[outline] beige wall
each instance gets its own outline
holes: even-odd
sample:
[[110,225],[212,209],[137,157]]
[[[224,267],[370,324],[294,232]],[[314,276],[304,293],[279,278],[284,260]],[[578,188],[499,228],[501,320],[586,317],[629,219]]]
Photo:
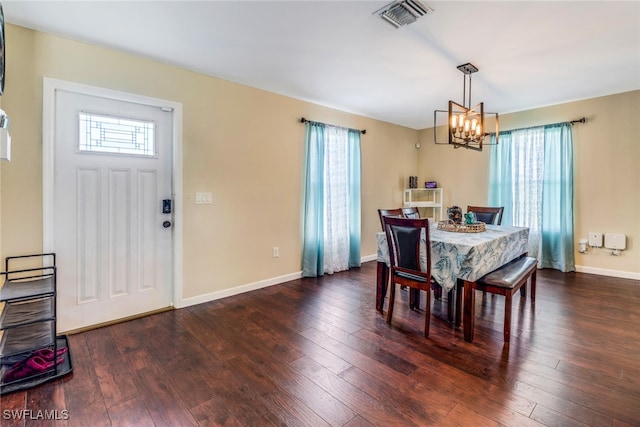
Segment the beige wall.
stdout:
[[[565,121],[586,117],[588,123],[574,125],[575,181],[574,207],[575,214],[576,264],[579,270],[595,273],[610,274],[640,278],[640,146],[638,139],[637,123],[640,116],[640,90],[626,93],[596,98],[521,112],[500,115],[500,128],[505,130]],[[487,202],[489,150],[478,152],[460,149],[456,150],[446,145],[433,145],[432,128],[420,131],[421,148],[419,158],[419,176],[437,180],[445,190],[445,202],[447,206],[456,204],[462,207],[473,204],[483,204]],[[618,256],[609,255],[606,250],[591,250],[584,255],[577,252],[577,241],[587,236],[588,232],[621,233],[627,235],[627,249]]]
[[[362,138],[363,181],[362,255],[370,255],[376,252],[375,233],[379,227],[376,208],[399,205],[405,176],[415,173],[417,165],[414,146],[418,131],[338,111],[165,65],[145,59],[13,26],[7,24],[7,88],[1,104],[12,118],[13,160],[2,165],[1,207],[2,252],[4,256],[40,251],[42,247],[42,78],[48,77],[175,101],[183,104],[183,173],[184,233],[183,298],[194,297],[299,272],[301,268],[301,185],[304,126],[297,121],[301,116],[342,126],[368,130]],[[213,195],[213,205],[194,205],[195,191],[210,191]],[[272,258],[272,246],[280,246],[280,258]]]
[[[184,233],[183,298],[193,298],[299,272],[301,268],[301,185],[304,126],[297,121],[300,117],[368,131],[362,138],[363,181],[362,256],[370,256],[376,253],[375,232],[379,230],[377,208],[399,206],[409,175],[436,180],[446,189],[445,205],[484,203],[487,190],[488,152],[473,152],[432,145],[431,130],[418,131],[327,108],[154,62],[146,59],[13,26],[7,24],[7,87],[1,103],[10,116],[13,145],[12,161],[0,166],[0,255],[5,256],[40,251],[42,246],[42,80],[45,76],[183,103],[183,175]],[[640,206],[639,197],[638,146],[631,141],[632,123],[638,116],[639,92],[501,116],[504,129],[588,116],[589,123],[576,127],[577,182],[576,209],[576,240],[591,231],[627,233],[629,249],[617,258],[603,254],[577,255],[577,263],[594,269],[639,272]],[[210,191],[213,195],[213,205],[194,205],[195,191]],[[272,246],[280,247],[280,258],[272,258]],[[423,143],[420,150],[413,148],[416,141]],[[614,105],[623,101],[625,109]]]

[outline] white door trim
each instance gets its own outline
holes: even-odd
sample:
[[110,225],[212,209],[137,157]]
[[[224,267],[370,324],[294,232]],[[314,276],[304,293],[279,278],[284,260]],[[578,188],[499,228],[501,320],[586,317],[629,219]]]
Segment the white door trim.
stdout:
[[56,79],[43,77],[43,86],[42,172],[43,184],[43,252],[53,251],[54,246],[54,174],[55,94],[56,90],[61,90],[127,102],[137,103],[162,108],[173,108],[172,163],[172,175],[173,221],[173,247],[172,251],[173,265],[173,279],[172,302],[174,307],[179,308],[183,306],[183,266],[182,187],[182,107],[181,103],[133,94]]

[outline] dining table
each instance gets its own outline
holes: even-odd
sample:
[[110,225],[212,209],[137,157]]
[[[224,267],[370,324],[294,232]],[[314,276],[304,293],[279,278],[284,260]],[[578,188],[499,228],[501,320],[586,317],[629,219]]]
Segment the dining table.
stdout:
[[[475,282],[487,274],[526,254],[528,244],[529,228],[525,227],[486,225],[483,232],[458,232],[439,229],[434,221],[429,228],[431,255],[431,277],[441,286],[443,291],[448,291],[449,321],[453,321],[453,291],[456,290],[455,319],[456,326],[460,326],[462,314],[461,303],[468,307],[467,313],[462,320],[465,341],[472,342],[474,328]],[[377,241],[377,260],[376,309],[382,311],[389,280],[389,250],[385,233],[379,231],[376,235]],[[420,250],[420,261],[422,270],[426,270],[426,251]],[[419,308],[419,291],[412,295],[412,307]],[[422,242],[427,241],[423,233]]]

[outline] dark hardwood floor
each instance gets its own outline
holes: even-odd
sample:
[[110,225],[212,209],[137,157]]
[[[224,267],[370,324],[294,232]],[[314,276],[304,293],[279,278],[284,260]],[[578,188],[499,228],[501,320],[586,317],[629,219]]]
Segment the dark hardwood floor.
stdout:
[[[514,300],[511,345],[502,344],[503,297],[477,294],[475,342],[464,342],[461,331],[446,323],[446,301],[433,301],[430,338],[422,337],[424,311],[409,312],[406,291],[399,291],[391,327],[375,308],[375,261],[361,268],[316,279],[303,279],[204,304],[167,312],[69,336],[74,371],[68,376],[32,389],[2,396],[1,426],[44,425],[91,426],[325,426],[615,426],[640,426],[640,282],[578,273],[565,274],[551,270],[538,271],[537,302]],[[68,420],[47,421],[43,411],[55,411]],[[11,410],[28,410],[29,420],[11,418]]]

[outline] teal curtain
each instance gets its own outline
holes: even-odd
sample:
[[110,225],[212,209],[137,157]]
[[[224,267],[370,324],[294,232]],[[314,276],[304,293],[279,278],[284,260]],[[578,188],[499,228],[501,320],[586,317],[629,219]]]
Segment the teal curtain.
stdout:
[[503,215],[501,225],[513,225],[514,210],[512,174],[513,169],[510,152],[511,148],[510,140],[511,136],[511,132],[500,132],[500,142],[496,146],[495,134],[491,134],[490,157],[489,184],[489,195],[488,206],[500,206],[504,207]]
[[570,122],[516,130],[500,133],[500,144],[491,146],[490,159],[489,194],[489,206],[505,206],[502,225],[525,226],[530,228],[529,245],[529,255],[537,257],[540,268],[553,268],[566,272],[575,270],[573,217],[573,149],[572,130]]
[[312,277],[360,266],[361,262],[360,248],[361,244],[361,165],[360,132],[355,130],[340,128],[320,123],[307,122],[305,130],[303,216],[303,253],[302,268],[304,277]]
[[567,272],[575,270],[574,250],[573,177],[573,151],[572,126],[567,123],[555,125],[545,126],[544,133],[545,146],[544,155],[545,166],[543,180],[542,209],[542,237],[540,251],[541,255],[540,262],[542,268],[552,268]]
[[361,148],[360,144],[361,133],[357,130],[349,129],[348,133],[349,197],[349,241],[350,245],[349,252],[349,267],[360,267],[361,263]]
[[307,122],[305,133],[304,168],[304,190],[303,201],[304,205],[303,232],[303,277],[313,277],[324,274],[324,202],[323,198],[324,190],[324,143],[325,125],[320,123]]

